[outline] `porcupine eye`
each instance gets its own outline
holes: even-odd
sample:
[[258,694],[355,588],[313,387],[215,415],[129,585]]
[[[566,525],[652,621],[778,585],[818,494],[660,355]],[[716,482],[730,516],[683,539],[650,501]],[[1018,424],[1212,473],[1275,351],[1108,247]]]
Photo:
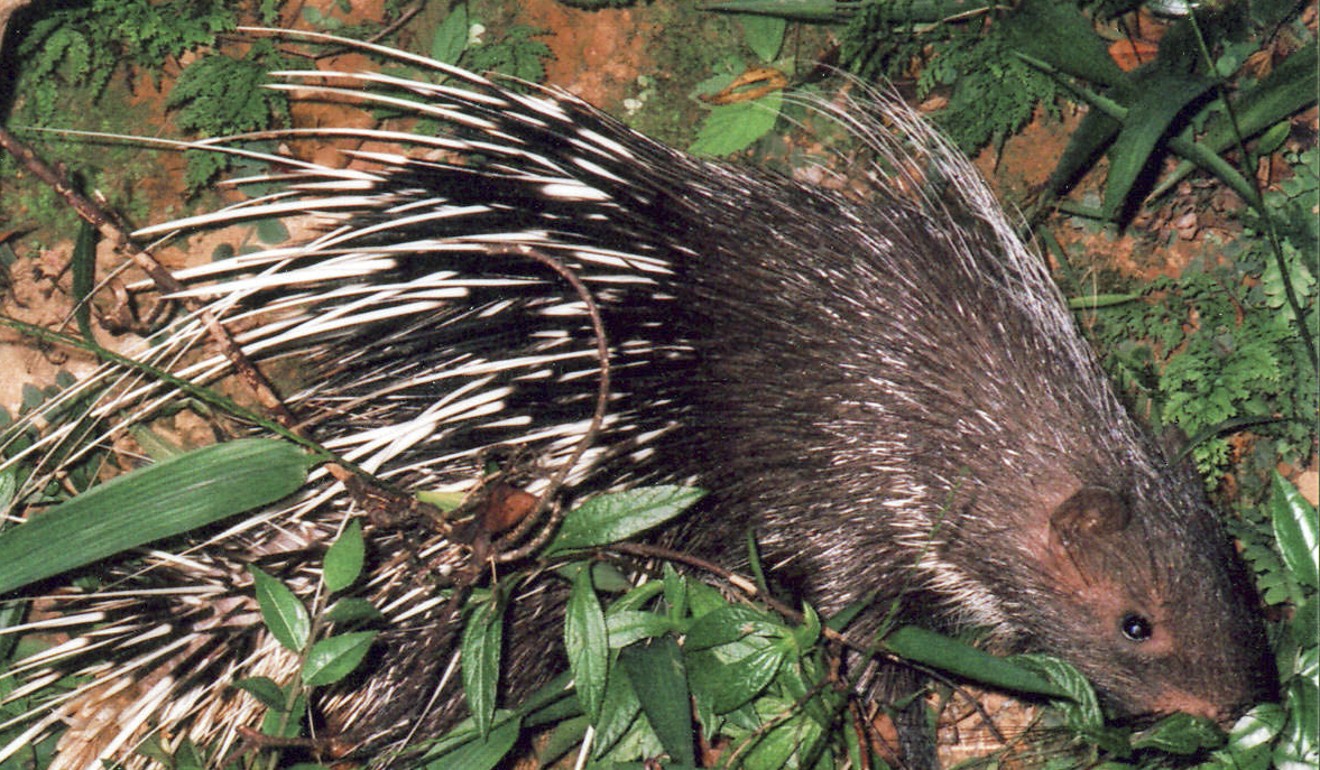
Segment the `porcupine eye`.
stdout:
[[1134,642],[1145,642],[1152,634],[1152,627],[1150,621],[1143,616],[1133,613],[1128,613],[1123,616],[1120,622],[1120,630],[1126,638]]

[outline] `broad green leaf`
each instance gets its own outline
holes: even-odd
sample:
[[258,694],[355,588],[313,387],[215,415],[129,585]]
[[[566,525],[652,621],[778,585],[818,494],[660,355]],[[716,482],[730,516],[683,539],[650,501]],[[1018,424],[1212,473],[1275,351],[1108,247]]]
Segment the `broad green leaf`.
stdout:
[[[756,740],[742,765],[747,770],[778,770],[782,768],[795,766],[795,760],[810,755],[822,732],[821,724],[799,712],[777,724],[768,734]],[[793,710],[794,704],[784,701],[767,701],[765,710],[759,709],[764,722],[779,718]]]
[[1303,498],[1298,490],[1276,471],[1273,475],[1273,492],[1270,507],[1270,512],[1278,548],[1289,571],[1299,582],[1314,589],[1320,587],[1320,534],[1316,508]]
[[307,643],[310,632],[310,618],[306,608],[287,586],[253,565],[247,566],[254,579],[255,593],[265,625],[283,646],[294,652],[301,652]]
[[452,6],[450,12],[436,29],[432,37],[431,58],[446,64],[456,65],[469,43],[469,28],[467,8],[466,4],[461,3]]
[[564,628],[565,646],[578,698],[585,712],[593,722],[599,719],[601,706],[604,698],[608,672],[609,650],[604,614],[591,582],[591,570],[584,566],[574,580],[567,605]]
[[1208,749],[1220,748],[1225,742],[1225,735],[1209,719],[1178,713],[1161,719],[1157,724],[1134,738],[1132,746],[1138,749],[1155,749],[1167,753],[1181,755],[1189,755]]
[[353,584],[361,574],[365,556],[365,548],[361,530],[361,523],[359,519],[352,519],[347,525],[342,533],[326,552],[323,565],[323,575],[327,589],[333,593],[344,589]]
[[619,661],[626,671],[646,717],[665,750],[676,763],[695,764],[695,755],[687,678],[681,651],[673,638],[666,636],[620,650]]
[[1108,153],[1110,164],[1104,192],[1104,207],[1107,217],[1114,218],[1119,215],[1142,171],[1151,163],[1160,140],[1168,134],[1172,124],[1186,107],[1214,85],[1214,81],[1206,77],[1168,70],[1151,70],[1128,73],[1133,82],[1133,99],[1128,105],[1128,114],[1123,126]]
[[[1071,665],[1051,656],[1036,654],[1026,654],[1012,657],[1007,661],[1014,665],[1023,666],[1029,671],[1035,672],[1063,692],[1066,699],[1057,704],[1068,716],[1073,729],[1094,736],[1104,729],[1104,715],[1094,691],[1088,680]],[[1004,688],[1011,686],[1003,683]]]
[[1229,733],[1230,747],[1237,750],[1246,750],[1269,744],[1282,731],[1287,719],[1287,712],[1278,704],[1269,703],[1256,706],[1245,714],[1234,724]]
[[882,640],[883,647],[904,658],[963,676],[981,683],[1021,692],[1038,694],[1054,697],[1068,697],[1068,693],[1043,678],[1034,672],[955,640],[915,626],[904,626],[896,629]]
[[187,531],[274,502],[291,494],[303,485],[310,462],[308,455],[287,442],[271,439],[243,439],[200,449],[117,477],[0,534],[0,594],[126,550]]
[[674,630],[674,623],[667,617],[652,612],[629,610],[615,611],[611,606],[611,611],[606,613],[605,620],[610,648],[619,649],[641,640],[663,635]]
[[272,709],[283,710],[285,706],[286,695],[279,685],[273,680],[267,677],[253,677],[238,680],[233,683],[234,687],[249,693],[264,705]]
[[496,594],[479,603],[465,624],[461,646],[462,676],[466,699],[478,733],[489,738],[495,709],[502,641],[504,604]]
[[629,728],[641,710],[641,705],[633,690],[626,671],[620,666],[616,666],[611,669],[601,709],[600,718],[594,723],[596,731],[592,755],[599,758],[627,733]]
[[538,727],[558,722],[568,718],[583,716],[583,711],[577,699],[570,689],[572,681],[571,672],[564,671],[531,694],[517,707],[517,712],[527,727]]
[[744,31],[744,38],[748,45],[762,62],[772,62],[778,54],[782,46],[787,25],[785,19],[761,15],[746,15],[738,19]]
[[593,497],[567,514],[556,536],[545,552],[548,556],[568,551],[595,547],[621,541],[673,518],[702,497],[705,492],[690,487],[656,486]]
[[742,605],[727,605],[703,615],[694,622],[688,632],[685,642],[685,648],[688,652],[706,649],[732,642],[754,634],[772,637],[780,637],[787,627],[774,616],[750,606]]
[[438,742],[424,758],[426,770],[491,770],[499,765],[515,744],[521,732],[521,720],[503,713],[487,731],[480,731],[471,720],[461,724]]
[[[716,714],[727,714],[752,700],[770,683],[787,655],[783,645],[768,643],[743,657],[732,661],[721,661],[711,652],[703,652],[692,655],[689,660],[692,673],[693,689],[707,699]],[[698,668],[698,662],[706,663]]]
[[266,712],[262,721],[261,733],[265,735],[283,738],[298,738],[302,733],[302,722],[307,708],[306,695],[300,695],[295,698],[291,708],[287,712],[273,709]]
[[701,156],[723,157],[745,149],[771,131],[778,119],[783,103],[783,92],[777,90],[756,99],[714,106],[699,128],[697,137],[689,147],[689,152]]
[[1047,63],[1059,71],[1099,85],[1111,86],[1121,81],[1125,74],[1109,55],[1105,42],[1095,32],[1092,21],[1085,16],[1075,4],[1058,2],[1054,0],[1024,0],[1002,20],[1004,38],[1018,52]]
[[380,619],[382,615],[378,609],[367,600],[356,597],[344,597],[335,602],[326,613],[326,618],[333,622],[342,624],[356,621]]
[[345,633],[320,640],[314,644],[308,655],[302,670],[302,679],[307,686],[316,686],[330,684],[344,678],[358,667],[373,643],[377,634],[376,630]]

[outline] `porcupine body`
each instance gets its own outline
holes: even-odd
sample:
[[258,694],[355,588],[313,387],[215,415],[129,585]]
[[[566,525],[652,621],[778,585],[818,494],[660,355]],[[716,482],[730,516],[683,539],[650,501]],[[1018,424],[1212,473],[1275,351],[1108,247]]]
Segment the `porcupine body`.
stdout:
[[[289,403],[319,441],[403,489],[424,489],[452,480],[490,446],[520,445],[552,468],[588,430],[599,369],[591,323],[581,298],[559,276],[514,252],[524,246],[556,259],[581,278],[602,310],[614,378],[604,427],[569,479],[575,493],[671,481],[696,482],[711,494],[665,538],[735,569],[745,560],[743,533],[754,528],[773,580],[829,614],[874,593],[880,600],[849,629],[863,639],[895,601],[903,619],[943,628],[986,625],[1006,648],[1055,653],[1078,666],[1119,714],[1189,711],[1224,719],[1273,691],[1272,665],[1243,571],[1195,479],[1173,467],[1121,408],[1037,257],[1026,250],[971,169],[894,104],[823,106],[878,154],[866,195],[845,195],[763,171],[698,160],[643,137],[570,96],[542,91],[523,96],[468,73],[433,64],[455,84],[435,85],[367,74],[285,73],[320,96],[401,107],[455,126],[454,135],[432,138],[378,131],[353,132],[403,149],[359,152],[352,168],[335,170],[283,158],[285,191],[234,209],[168,226],[185,228],[314,211],[332,222],[311,244],[241,257],[180,275],[236,328],[247,353],[259,363],[295,356],[309,365],[308,386]],[[256,710],[228,681],[292,666],[242,598],[242,563],[289,564],[286,580],[359,509],[328,479],[298,504],[243,522],[120,586],[122,593],[78,598],[125,661],[107,686],[140,687],[126,707],[109,695],[93,697],[123,726],[110,753],[122,757],[148,724],[232,746],[234,725],[254,725]],[[436,621],[441,602],[396,564],[378,568],[370,588],[390,622],[380,662],[367,684],[319,703],[328,721],[366,745],[380,746],[409,725],[371,723],[400,687],[439,689],[446,662],[409,658],[408,636]],[[538,670],[554,615],[533,600],[511,620],[510,671]],[[137,375],[106,369],[99,382],[119,381],[100,413],[145,415],[178,395]],[[179,325],[144,357],[171,363],[206,337],[194,320]],[[181,370],[201,383],[215,379],[227,366],[217,357]],[[84,652],[72,645],[51,659],[68,670]],[[381,534],[373,548],[387,553],[401,535]],[[58,707],[31,734],[67,717]],[[436,538],[421,554],[444,553],[447,544]],[[454,716],[444,707],[424,728]]]

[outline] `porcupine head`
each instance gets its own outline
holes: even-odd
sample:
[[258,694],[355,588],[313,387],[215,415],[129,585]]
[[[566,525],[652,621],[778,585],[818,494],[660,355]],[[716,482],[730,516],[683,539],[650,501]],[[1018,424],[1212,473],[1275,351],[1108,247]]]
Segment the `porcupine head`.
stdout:
[[[883,297],[870,316],[891,312],[918,341],[856,326],[841,336],[857,369],[876,367],[855,386],[847,375],[791,385],[811,394],[815,427],[796,437],[799,463],[822,454],[829,458],[798,477],[797,487],[766,506],[762,526],[767,560],[801,576],[809,599],[830,611],[878,590],[880,613],[897,600],[907,621],[946,627],[985,626],[1004,650],[1044,651],[1073,663],[1090,679],[1113,715],[1124,716],[1186,712],[1228,723],[1250,705],[1274,697],[1276,674],[1248,576],[1193,472],[1171,463],[1119,405],[1089,351],[1071,342],[1059,344],[1058,326],[1042,332],[1041,307],[980,294],[1004,289],[940,272],[925,261],[928,279],[947,318],[937,319],[930,308],[893,310],[895,295]],[[948,248],[948,243],[891,234],[891,249],[929,254]],[[827,435],[828,452],[812,451],[815,432]],[[923,354],[942,358],[916,369]],[[845,506],[821,506],[820,501],[853,500]],[[774,453],[774,438],[757,443]],[[892,252],[875,258],[886,264],[895,260]]]
[[[896,601],[902,620],[950,629],[970,625],[987,628],[1002,650],[1042,651],[1072,662],[1090,679],[1110,710],[1119,717],[1184,711],[1226,723],[1251,705],[1275,696],[1276,673],[1248,576],[1194,472],[1175,463],[1126,412],[1050,283],[966,164],[935,143],[942,175],[960,182],[952,204],[879,191],[867,203],[798,203],[763,236],[738,223],[746,210],[731,211],[723,226],[739,234],[735,250],[745,258],[705,261],[702,274],[710,286],[740,285],[735,298],[698,296],[692,303],[710,309],[701,326],[722,330],[704,353],[709,402],[719,406],[725,437],[709,453],[727,459],[711,487],[753,513],[767,563],[820,608],[832,613],[875,592],[877,605],[854,624],[854,632],[873,632]],[[744,255],[795,253],[794,264],[759,270]],[[836,224],[828,229],[811,223],[816,213]]]

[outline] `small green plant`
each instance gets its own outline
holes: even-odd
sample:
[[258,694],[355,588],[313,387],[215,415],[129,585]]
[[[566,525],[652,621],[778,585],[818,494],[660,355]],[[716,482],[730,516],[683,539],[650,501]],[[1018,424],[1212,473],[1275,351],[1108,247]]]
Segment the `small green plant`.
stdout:
[[1274,441],[1259,463],[1271,467],[1277,458],[1300,464],[1314,451],[1314,416],[1319,408],[1314,366],[1305,329],[1317,327],[1318,298],[1312,258],[1316,242],[1314,217],[1307,213],[1320,203],[1320,154],[1313,148],[1291,158],[1293,177],[1265,199],[1267,216],[1279,225],[1278,250],[1272,249],[1264,217],[1255,214],[1247,219],[1254,232],[1236,245],[1223,247],[1233,258],[1225,262],[1216,251],[1175,278],[1158,277],[1143,289],[1144,300],[1099,307],[1084,313],[1085,324],[1107,355],[1107,365],[1136,399],[1138,409],[1160,425],[1175,426],[1193,440],[1192,455],[1203,474],[1217,480],[1233,462],[1228,436],[1242,427]]
[[1255,569],[1264,600],[1287,618],[1278,627],[1276,646],[1283,698],[1282,705],[1268,704],[1255,708],[1233,727],[1228,744],[1214,755],[1208,768],[1239,770],[1315,767],[1320,760],[1320,643],[1317,598],[1320,594],[1320,526],[1315,507],[1305,500],[1297,488],[1273,472],[1268,501],[1246,512],[1239,530],[1245,560]]
[[[179,128],[200,138],[223,137],[264,130],[288,122],[288,104],[285,92],[265,88],[269,72],[287,66],[272,40],[256,40],[241,59],[222,53],[209,53],[198,59],[181,72],[166,102],[167,106],[176,110],[175,121]],[[190,191],[200,190],[231,167],[233,156],[215,151],[194,150],[187,152],[187,170],[185,180]]]
[[201,46],[214,44],[216,34],[233,29],[237,20],[231,4],[216,0],[171,0],[162,3],[145,0],[95,0],[86,4],[56,9],[36,20],[18,45],[17,55],[25,61],[22,92],[30,111],[28,116],[32,125],[49,125],[63,103],[64,91],[73,86],[87,87],[98,95],[117,69],[131,66],[157,72],[168,60]]
[[325,552],[321,574],[321,588],[313,592],[312,605],[308,606],[280,581],[254,566],[249,567],[264,625],[283,647],[299,657],[294,678],[282,683],[266,677],[256,677],[238,680],[234,686],[249,693],[269,709],[261,728],[262,734],[278,739],[291,739],[305,735],[310,723],[307,711],[313,689],[338,683],[360,668],[379,631],[368,627],[380,618],[380,613],[367,601],[347,593],[361,579],[365,560],[365,545],[359,519],[352,519]]

